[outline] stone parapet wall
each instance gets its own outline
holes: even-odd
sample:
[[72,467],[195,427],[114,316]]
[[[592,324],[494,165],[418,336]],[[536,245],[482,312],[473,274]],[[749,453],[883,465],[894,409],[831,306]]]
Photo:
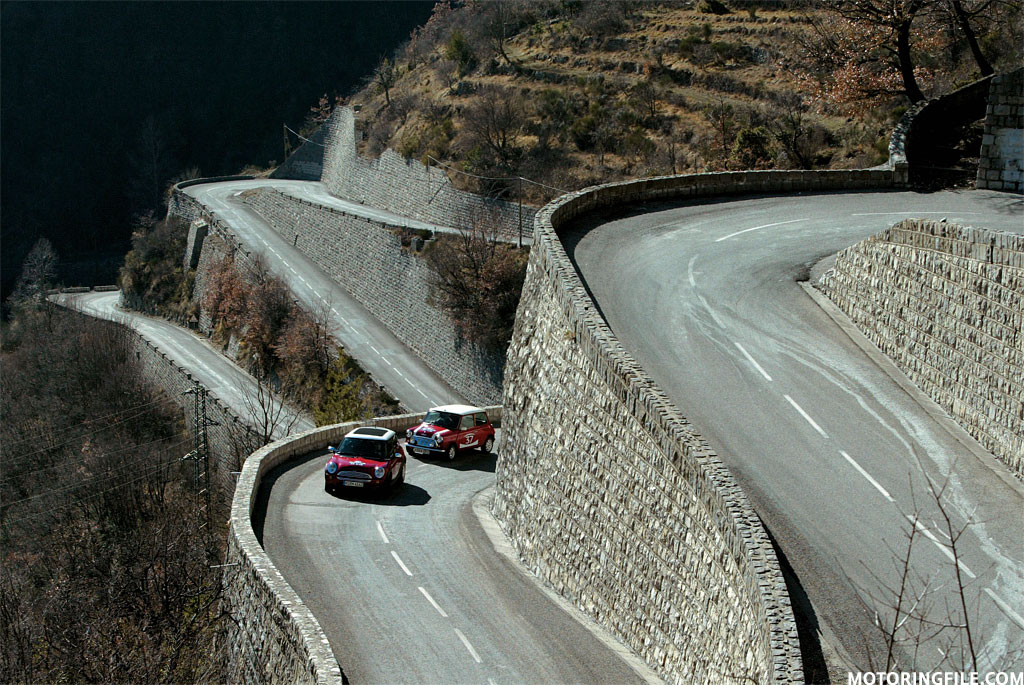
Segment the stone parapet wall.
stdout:
[[982,141],[976,187],[1024,193],[1024,68],[997,76],[992,80],[988,100],[984,132]]
[[[375,425],[401,432],[419,422],[421,414],[409,414],[317,428],[268,445],[250,455],[242,469],[232,503],[226,560],[224,599],[226,608],[233,618],[228,636],[229,672],[233,683],[260,685],[264,683],[284,683],[328,685],[341,685],[345,680],[327,638],[315,617],[279,572],[258,541],[252,526],[252,512],[262,480],[271,470],[293,458],[337,442],[350,430],[360,425]],[[491,420],[500,423],[502,407],[487,407]]]
[[742,194],[893,187],[892,170],[758,172],[754,171],[665,177],[605,185],[566,195],[540,210],[534,223],[534,243],[505,371],[503,447],[498,465],[494,512],[526,565],[575,605],[612,632],[670,682],[802,682],[803,668],[789,596],[771,542],[745,495],[711,449],[611,333],[562,246],[558,231],[576,218],[594,211],[637,203]]
[[1024,480],[1024,236],[939,222],[910,219],[841,252],[833,270],[825,274],[819,286],[896,365],[976,439]]
[[938,174],[948,173],[953,170],[936,170],[930,153],[936,142],[949,137],[948,132],[965,126],[984,117],[986,98],[992,76],[978,80],[945,95],[915,104],[903,114],[891,133],[888,147],[889,157],[888,166],[893,170],[895,183],[901,185],[923,181]]
[[429,267],[421,256],[402,246],[398,228],[302,200],[269,188],[261,188],[247,195],[246,202],[279,233],[310,258],[333,279],[345,288],[434,371],[471,402],[477,404],[495,404],[500,400],[504,358],[462,338],[448,315],[429,301]]
[[513,203],[488,198],[456,189],[444,171],[403,157],[389,148],[376,160],[364,159],[356,151],[355,114],[350,107],[337,107],[328,122],[321,181],[330,193],[342,198],[391,211],[399,215],[449,227],[466,228],[483,219],[503,225],[506,237],[518,237],[520,225],[528,231],[536,210],[528,205],[521,208]]

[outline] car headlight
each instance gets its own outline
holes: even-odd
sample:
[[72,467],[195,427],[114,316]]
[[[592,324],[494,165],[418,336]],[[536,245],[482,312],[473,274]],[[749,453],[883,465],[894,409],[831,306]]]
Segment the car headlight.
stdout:
[[441,445],[443,440],[441,435],[439,434],[435,434],[433,438],[433,439],[435,446],[439,446]]
[[406,432],[407,439],[410,440],[413,438],[414,433],[412,428],[408,428]]
[[333,460],[327,464],[326,471],[330,474],[334,474],[338,469],[337,465]]
[[374,474],[377,479],[383,478],[386,471],[385,467],[379,466],[374,468]]

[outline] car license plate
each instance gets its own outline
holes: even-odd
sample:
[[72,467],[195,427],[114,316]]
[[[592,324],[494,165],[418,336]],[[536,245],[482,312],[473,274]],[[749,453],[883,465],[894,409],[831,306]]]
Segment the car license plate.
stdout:
[[361,482],[347,481],[343,481],[343,485],[349,487],[363,487],[364,484]]

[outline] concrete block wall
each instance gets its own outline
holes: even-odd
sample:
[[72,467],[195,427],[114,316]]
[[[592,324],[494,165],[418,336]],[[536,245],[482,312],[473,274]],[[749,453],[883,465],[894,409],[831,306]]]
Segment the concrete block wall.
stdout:
[[[492,218],[505,228],[506,237],[518,236],[520,224],[520,207],[515,204],[457,190],[443,169],[426,166],[418,161],[406,159],[392,150],[387,150],[376,160],[365,159],[356,152],[355,113],[349,107],[337,107],[327,123],[327,137],[324,151],[322,181],[329,192],[342,198],[389,210],[399,215],[445,226],[465,228],[484,217]],[[536,210],[528,206],[522,206],[522,226],[528,231]]]
[[343,286],[433,370],[474,404],[496,404],[500,399],[505,358],[462,338],[448,315],[428,301],[429,285],[429,267],[421,256],[403,247],[394,227],[302,200],[269,188],[262,188],[248,195],[245,201],[286,239],[292,242],[337,282]]
[[[342,685],[344,677],[327,638],[315,617],[276,568],[259,543],[252,527],[251,515],[262,480],[269,471],[293,458],[336,442],[357,425],[376,425],[401,432],[419,422],[421,414],[409,414],[317,428],[268,445],[253,453],[244,463],[232,503],[224,585],[224,602],[233,619],[227,638],[231,682],[252,685],[279,683]],[[502,412],[501,407],[487,407],[493,422],[500,423]]]
[[819,286],[907,376],[1018,476],[1024,480],[1024,236],[912,218],[841,252],[833,270],[825,274]]
[[637,203],[737,194],[893,187],[891,170],[831,171],[741,172],[665,177],[599,186],[561,197],[538,212],[534,226],[534,243],[506,366],[503,399],[503,446],[498,464],[494,512],[526,565],[575,605],[610,630],[670,682],[802,682],[803,668],[790,600],[771,542],[743,493],[710,448],[614,336],[590,298],[560,240],[559,229],[588,212]]
[[992,79],[989,94],[976,187],[1020,193],[1024,191],[1024,68],[1009,73],[999,75]]

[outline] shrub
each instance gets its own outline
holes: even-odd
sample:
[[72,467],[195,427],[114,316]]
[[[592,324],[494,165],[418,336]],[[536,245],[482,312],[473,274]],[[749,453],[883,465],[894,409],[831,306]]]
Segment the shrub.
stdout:
[[195,310],[190,301],[194,273],[190,270],[186,271],[183,262],[188,231],[187,224],[176,217],[170,216],[160,222],[149,216],[138,218],[132,237],[132,248],[126,255],[118,279],[125,305],[136,310],[167,317],[182,323],[193,315]]

